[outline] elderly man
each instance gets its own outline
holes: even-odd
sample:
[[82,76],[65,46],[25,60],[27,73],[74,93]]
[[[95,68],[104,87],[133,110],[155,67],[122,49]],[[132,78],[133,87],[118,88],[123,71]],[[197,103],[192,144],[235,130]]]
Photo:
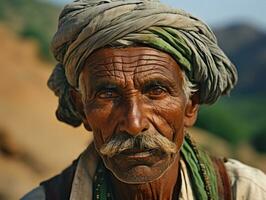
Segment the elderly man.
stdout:
[[236,69],[218,46],[216,39],[209,27],[198,19],[181,10],[170,8],[156,1],[140,0],[78,0],[66,6],[60,16],[58,30],[54,37],[52,44],[53,52],[58,62],[47,84],[59,98],[59,106],[56,113],[58,119],[76,127],[83,124],[86,129],[93,132],[94,140],[75,162],[59,175],[45,182],[28,194],[23,199],[75,200],[98,199],[138,200],[163,199],[266,199],[265,173],[233,160],[223,160],[211,157],[196,146],[186,130],[195,123],[200,104],[213,104],[222,94],[228,94],[237,81]]

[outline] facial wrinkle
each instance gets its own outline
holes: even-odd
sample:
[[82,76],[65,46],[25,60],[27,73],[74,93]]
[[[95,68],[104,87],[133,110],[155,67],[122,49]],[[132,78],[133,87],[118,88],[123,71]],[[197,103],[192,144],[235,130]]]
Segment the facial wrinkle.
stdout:
[[[175,63],[174,59],[173,59],[166,54],[162,54],[160,51],[156,51],[156,50],[153,52],[150,51],[150,48],[142,48],[144,47],[138,49],[143,50],[144,50],[141,57],[139,57],[138,51],[131,51],[131,53],[132,54],[128,55],[126,50],[122,48],[121,49],[117,48],[115,54],[112,48],[108,49],[103,53],[98,51],[90,56],[87,60],[87,64],[90,64],[95,65],[96,63],[99,64],[108,64],[108,62],[113,61],[113,58],[118,57],[124,58],[124,57],[128,59],[123,59],[127,62],[126,60],[134,61],[140,59],[140,60],[145,59],[154,60],[159,61],[167,63],[166,64],[171,62]],[[103,57],[106,59],[102,60],[101,61],[101,57]],[[131,48],[126,48],[129,49]]]
[[113,57],[112,62],[112,64],[109,64],[112,66],[113,74],[115,75],[114,77],[110,77],[110,78],[114,78],[115,81],[120,83],[121,86],[125,87],[125,83],[126,83],[123,71],[123,65],[121,59],[121,57]]
[[[128,73],[132,72],[132,68],[131,70],[130,67],[128,67],[124,64],[125,60],[125,58],[124,57],[120,57],[122,64],[121,63],[123,77],[125,84],[124,89],[128,88],[128,81],[126,73]],[[129,68],[130,70],[127,71],[126,69]]]
[[137,71],[140,72],[141,72],[141,70],[145,71],[152,70],[164,70],[165,72],[169,72],[168,68],[162,69],[160,69],[160,67],[164,67],[164,66],[159,64],[153,63],[145,63],[147,64],[138,65],[138,69],[142,69]]
[[148,69],[154,68],[158,69],[162,68],[161,67],[165,69],[167,73],[168,72],[173,72],[169,69],[169,65],[174,66],[171,62],[168,62],[168,63],[158,59],[156,60],[149,58],[148,59],[142,60],[141,59],[138,63],[138,71],[140,71],[139,69],[143,68],[147,68],[147,66],[151,66],[152,67]]
[[173,134],[174,132],[177,133],[180,131],[174,128],[174,124],[166,117],[161,114],[162,113],[168,112],[169,108],[174,108],[172,107],[179,108],[180,113],[183,113],[185,110],[185,108],[181,109],[179,105],[180,104],[181,106],[181,101],[180,103],[178,99],[174,100],[176,101],[168,101],[164,104],[160,106],[156,106],[155,108],[155,112],[160,119],[161,120],[165,122],[163,123],[167,123],[169,127],[172,131],[171,138],[167,138],[169,139],[176,142],[176,138],[178,137],[178,134]]
[[98,78],[94,78],[94,77],[106,75],[109,76],[114,75],[112,74],[112,70],[110,70],[110,68],[112,65],[100,65],[102,66],[98,66],[95,70],[95,66],[93,69],[90,73],[93,78],[93,79],[97,79]]
[[[156,119],[153,117],[151,121],[152,123],[153,121],[153,125],[155,129],[159,132],[162,132],[166,130],[162,130],[158,127],[161,127],[161,125],[157,123],[160,122],[162,124],[166,124],[170,127],[167,127],[168,131],[171,132],[171,136],[173,136],[173,131],[169,131],[171,126],[168,121],[168,120],[165,119],[161,114],[160,110],[158,108],[154,108],[154,113],[156,113],[156,118],[158,119]],[[167,138],[170,139],[172,138]],[[165,129],[165,126],[164,127]]]
[[[134,68],[137,66],[141,68],[141,67],[154,66],[159,66],[165,68],[168,72],[169,70],[169,63],[163,62],[161,60],[147,59],[141,59],[134,61],[130,62],[126,62],[125,58],[117,57],[112,59],[115,59],[111,62],[106,63],[104,64],[100,64],[98,63],[93,66],[97,66],[98,67],[94,67],[93,71],[97,71],[99,70],[104,71],[100,68],[107,66],[114,66],[112,67],[119,65],[117,64],[122,64],[123,66],[127,66],[127,67],[128,69],[122,71],[129,72],[132,70],[127,70],[133,68]],[[116,70],[121,70],[120,68],[116,68]],[[119,60],[121,59],[122,61]]]
[[[153,58],[149,57],[144,58],[146,57],[137,58],[133,60],[132,58],[125,56],[123,56],[118,58],[121,58],[125,61],[122,63],[128,64],[132,64],[132,63],[145,61],[147,60],[154,61],[154,63],[161,63],[167,65],[169,65],[169,63],[172,63],[158,58],[157,56]],[[108,65],[112,63],[121,63],[121,61],[115,61],[112,59],[115,58],[117,58],[118,56],[114,57],[111,59],[111,58],[104,62],[105,61],[98,61],[87,63],[88,66],[93,66]]]
[[[171,76],[172,76],[172,73],[168,73],[170,72],[168,68],[164,65],[150,63],[150,60],[146,60],[146,63],[142,63],[142,65],[137,65],[139,66],[135,68],[133,80],[134,78],[134,84],[139,87],[140,87],[140,85],[146,81],[143,81],[149,79],[155,75],[159,77],[161,76],[162,77],[166,80],[170,79],[163,74],[167,74]],[[174,76],[172,82],[175,81]],[[162,68],[163,66],[163,70]],[[173,85],[172,83],[171,85]]]
[[[92,74],[93,78],[94,81],[98,82],[97,80],[101,80],[99,82],[108,82],[112,83],[112,81],[115,85],[119,85],[123,87],[124,87],[124,77],[123,73],[120,72],[124,72],[118,68],[123,68],[119,65],[114,65],[112,64],[108,66],[101,65],[97,70],[93,70]],[[95,82],[94,83],[91,84],[95,84]]]

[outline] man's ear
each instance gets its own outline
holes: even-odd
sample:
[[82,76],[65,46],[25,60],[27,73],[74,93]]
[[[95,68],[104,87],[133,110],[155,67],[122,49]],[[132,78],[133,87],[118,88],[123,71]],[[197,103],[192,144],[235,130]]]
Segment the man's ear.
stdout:
[[69,92],[71,99],[71,100],[79,114],[83,122],[84,127],[89,131],[92,131],[90,126],[86,118],[86,116],[84,112],[84,105],[82,101],[82,94],[78,91],[72,88],[69,91]]
[[193,126],[197,119],[197,116],[199,108],[199,95],[198,93],[194,93],[190,98],[187,104],[185,112],[185,116],[184,125],[185,127],[189,127]]

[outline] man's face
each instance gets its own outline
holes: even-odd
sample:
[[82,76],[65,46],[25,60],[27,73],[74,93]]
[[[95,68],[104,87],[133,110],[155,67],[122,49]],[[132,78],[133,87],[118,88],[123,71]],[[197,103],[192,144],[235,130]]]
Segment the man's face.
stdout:
[[103,155],[100,150],[116,136],[121,136],[128,138],[135,138],[140,135],[148,133],[152,135],[156,133],[169,141],[173,142],[177,150],[179,150],[182,144],[184,136],[184,128],[193,124],[196,113],[192,108],[193,104],[186,97],[182,88],[183,84],[183,79],[181,70],[174,60],[167,54],[148,47],[130,47],[126,48],[105,48],[97,51],[89,57],[80,75],[80,86],[82,89],[82,111],[84,114],[83,122],[86,128],[93,131],[95,147],[107,167],[119,180],[129,183],[139,183],[152,181],[158,178],[163,174],[179,155],[178,151],[174,153],[165,152],[159,147],[141,148],[141,145],[132,147],[111,156]]

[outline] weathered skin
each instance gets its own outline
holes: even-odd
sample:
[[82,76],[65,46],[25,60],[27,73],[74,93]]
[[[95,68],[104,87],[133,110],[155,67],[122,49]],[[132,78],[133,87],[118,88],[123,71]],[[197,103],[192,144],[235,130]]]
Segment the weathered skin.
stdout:
[[109,158],[100,154],[99,149],[115,134],[125,133],[134,136],[139,134],[144,131],[157,131],[163,136],[174,142],[179,150],[181,146],[184,138],[184,129],[193,125],[197,117],[198,105],[196,98],[187,99],[182,89],[183,79],[181,70],[177,63],[167,54],[148,47],[128,47],[126,48],[105,48],[97,51],[89,57],[81,73],[80,82],[81,93],[74,91],[72,92],[73,100],[78,108],[83,118],[83,123],[87,130],[93,131],[96,149],[104,161],[105,165],[112,173],[111,177],[114,187],[114,193],[117,199],[172,199],[177,192],[172,192],[179,187],[178,181],[179,157],[179,153],[169,155],[161,152],[151,153],[145,156],[139,156],[138,152],[132,151],[130,155],[126,154],[120,154]]

